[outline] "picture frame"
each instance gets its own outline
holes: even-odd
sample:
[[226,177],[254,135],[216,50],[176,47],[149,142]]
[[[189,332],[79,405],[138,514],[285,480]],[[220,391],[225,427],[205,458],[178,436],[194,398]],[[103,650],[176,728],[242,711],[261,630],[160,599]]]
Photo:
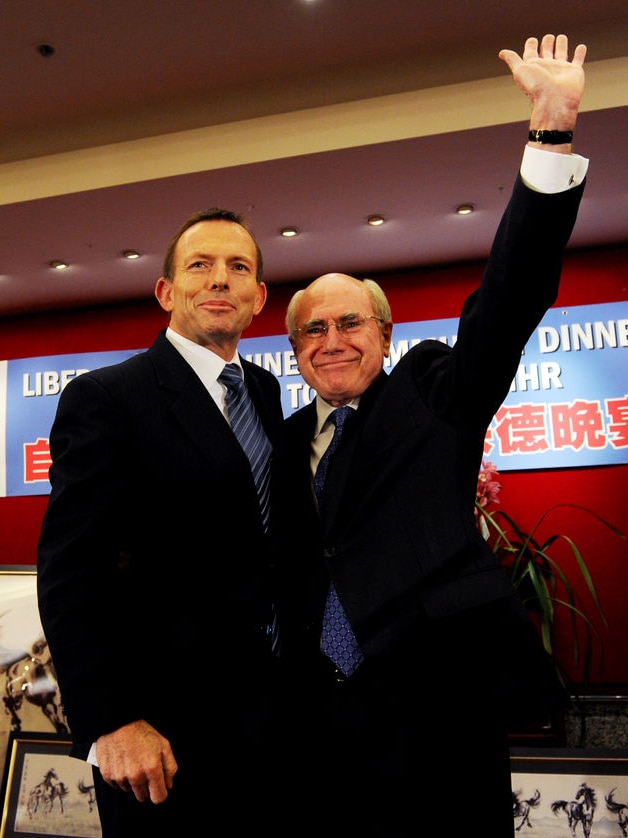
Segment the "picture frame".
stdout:
[[0,838],[30,838],[34,836],[55,836],[59,838],[101,838],[102,834],[96,802],[92,769],[91,765],[69,755],[71,740],[62,734],[29,732],[11,732],[2,785],[2,814],[0,822]]
[[515,833],[523,832],[531,838],[572,838],[592,838],[596,835],[622,838],[628,833],[628,750],[553,748],[511,748],[511,771]]
[[0,565],[0,777],[2,776],[10,732],[36,731],[69,734],[69,729],[63,708],[53,666],[39,616],[37,601],[37,582],[36,565]]

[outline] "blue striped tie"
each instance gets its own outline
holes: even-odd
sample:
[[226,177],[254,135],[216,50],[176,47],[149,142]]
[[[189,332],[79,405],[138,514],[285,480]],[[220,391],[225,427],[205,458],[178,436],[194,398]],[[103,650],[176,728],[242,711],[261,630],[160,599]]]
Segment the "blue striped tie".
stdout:
[[[249,460],[257,492],[264,530],[268,528],[270,505],[270,464],[272,447],[267,437],[258,414],[250,397],[238,365],[234,364],[226,364],[218,378],[227,388],[225,399],[231,427],[241,446]],[[276,614],[274,608],[266,633],[270,636],[272,651],[278,655],[280,650],[280,640]]]
[[[329,590],[324,612],[321,639],[321,649],[325,655],[331,659],[336,666],[345,676],[349,676],[355,672],[364,659],[364,657],[347,616],[332,583]],[[334,434],[318,465],[314,478],[314,487],[320,509],[323,505],[323,494],[328,467],[341,438],[346,421],[353,416],[354,410],[349,405],[335,409],[328,418],[335,426]]]
[[231,427],[250,462],[253,476],[257,491],[264,529],[268,526],[270,499],[270,463],[272,447],[267,437],[258,414],[250,398],[239,368],[237,364],[226,364],[218,379],[227,387],[226,404]]

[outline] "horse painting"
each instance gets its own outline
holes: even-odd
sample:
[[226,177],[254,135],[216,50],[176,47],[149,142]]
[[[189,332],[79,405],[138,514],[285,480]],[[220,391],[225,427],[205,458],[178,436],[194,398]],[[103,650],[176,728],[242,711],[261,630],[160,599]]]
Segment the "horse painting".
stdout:
[[591,831],[594,813],[597,803],[594,790],[584,782],[580,786],[575,796],[575,799],[571,801],[560,800],[554,801],[551,805],[551,810],[556,816],[561,810],[567,813],[568,823],[573,838],[576,838],[576,829],[579,823],[581,825],[584,838],[589,838]]
[[24,700],[40,708],[56,732],[68,734],[69,730],[59,697],[59,692],[53,666],[46,642],[43,638],[32,645],[30,652],[25,651],[19,657],[15,654],[0,670],[5,672],[5,687],[3,701],[7,714],[11,717],[11,730],[19,732],[22,728],[20,712]]
[[513,805],[513,816],[515,820],[520,819],[518,825],[515,826],[515,831],[519,831],[525,823],[529,827],[533,827],[529,817],[531,808],[535,808],[539,805],[541,798],[540,790],[536,789],[532,797],[525,799],[521,799],[521,791],[517,792],[512,791]]
[[86,800],[90,814],[93,811],[96,803],[95,790],[95,785],[86,785],[82,778],[78,784],[78,789],[81,794],[86,796]]
[[618,821],[618,825],[622,832],[623,838],[628,838],[628,802],[622,803],[615,801],[614,794],[617,788],[613,788],[605,798],[606,805],[607,809],[617,815]]
[[64,798],[69,794],[69,789],[64,782],[60,781],[54,769],[50,769],[46,773],[43,780],[30,790],[27,802],[27,811],[30,819],[40,810],[45,815],[51,812],[55,806],[55,801],[59,801],[59,807],[62,814],[64,811]]

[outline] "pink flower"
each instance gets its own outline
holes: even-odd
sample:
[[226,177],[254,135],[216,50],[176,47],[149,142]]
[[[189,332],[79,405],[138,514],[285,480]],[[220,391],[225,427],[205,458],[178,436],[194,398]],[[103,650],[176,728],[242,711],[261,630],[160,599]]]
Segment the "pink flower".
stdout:
[[[481,469],[479,473],[476,494],[476,503],[483,508],[492,503],[500,503],[498,496],[501,489],[501,484],[495,479],[500,475],[492,462],[483,460]],[[477,517],[478,511],[476,507],[475,512]]]

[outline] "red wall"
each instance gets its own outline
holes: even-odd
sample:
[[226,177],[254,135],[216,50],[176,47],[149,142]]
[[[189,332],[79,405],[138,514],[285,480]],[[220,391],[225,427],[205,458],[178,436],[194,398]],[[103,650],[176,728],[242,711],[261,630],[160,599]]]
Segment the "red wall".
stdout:
[[[0,360],[45,355],[147,347],[167,321],[155,300],[149,300],[117,307],[57,312],[0,320]],[[551,513],[539,534],[542,538],[557,533],[567,533],[577,545],[591,572],[608,621],[608,628],[598,625],[604,646],[603,656],[594,650],[593,682],[596,690],[628,693],[628,634],[625,615],[628,586],[628,539],[621,540],[584,512],[560,508]],[[501,507],[528,530],[545,510],[557,503],[577,504],[594,510],[628,535],[628,465],[591,468],[509,472],[502,475]],[[483,264],[469,264],[375,276],[386,290],[395,318],[401,322],[458,316],[462,302],[480,279]],[[562,284],[557,306],[561,307],[628,300],[628,247],[601,250],[570,252],[565,259]],[[34,564],[39,527],[47,500],[45,496],[0,498],[0,564]],[[254,321],[245,337],[283,333],[284,310],[295,287],[271,287],[266,308]],[[571,627],[561,621],[558,640],[561,658],[570,661]],[[569,550],[564,552],[565,567],[576,573]],[[578,670],[571,666],[571,679],[579,681]],[[584,590],[585,604],[591,605]]]

